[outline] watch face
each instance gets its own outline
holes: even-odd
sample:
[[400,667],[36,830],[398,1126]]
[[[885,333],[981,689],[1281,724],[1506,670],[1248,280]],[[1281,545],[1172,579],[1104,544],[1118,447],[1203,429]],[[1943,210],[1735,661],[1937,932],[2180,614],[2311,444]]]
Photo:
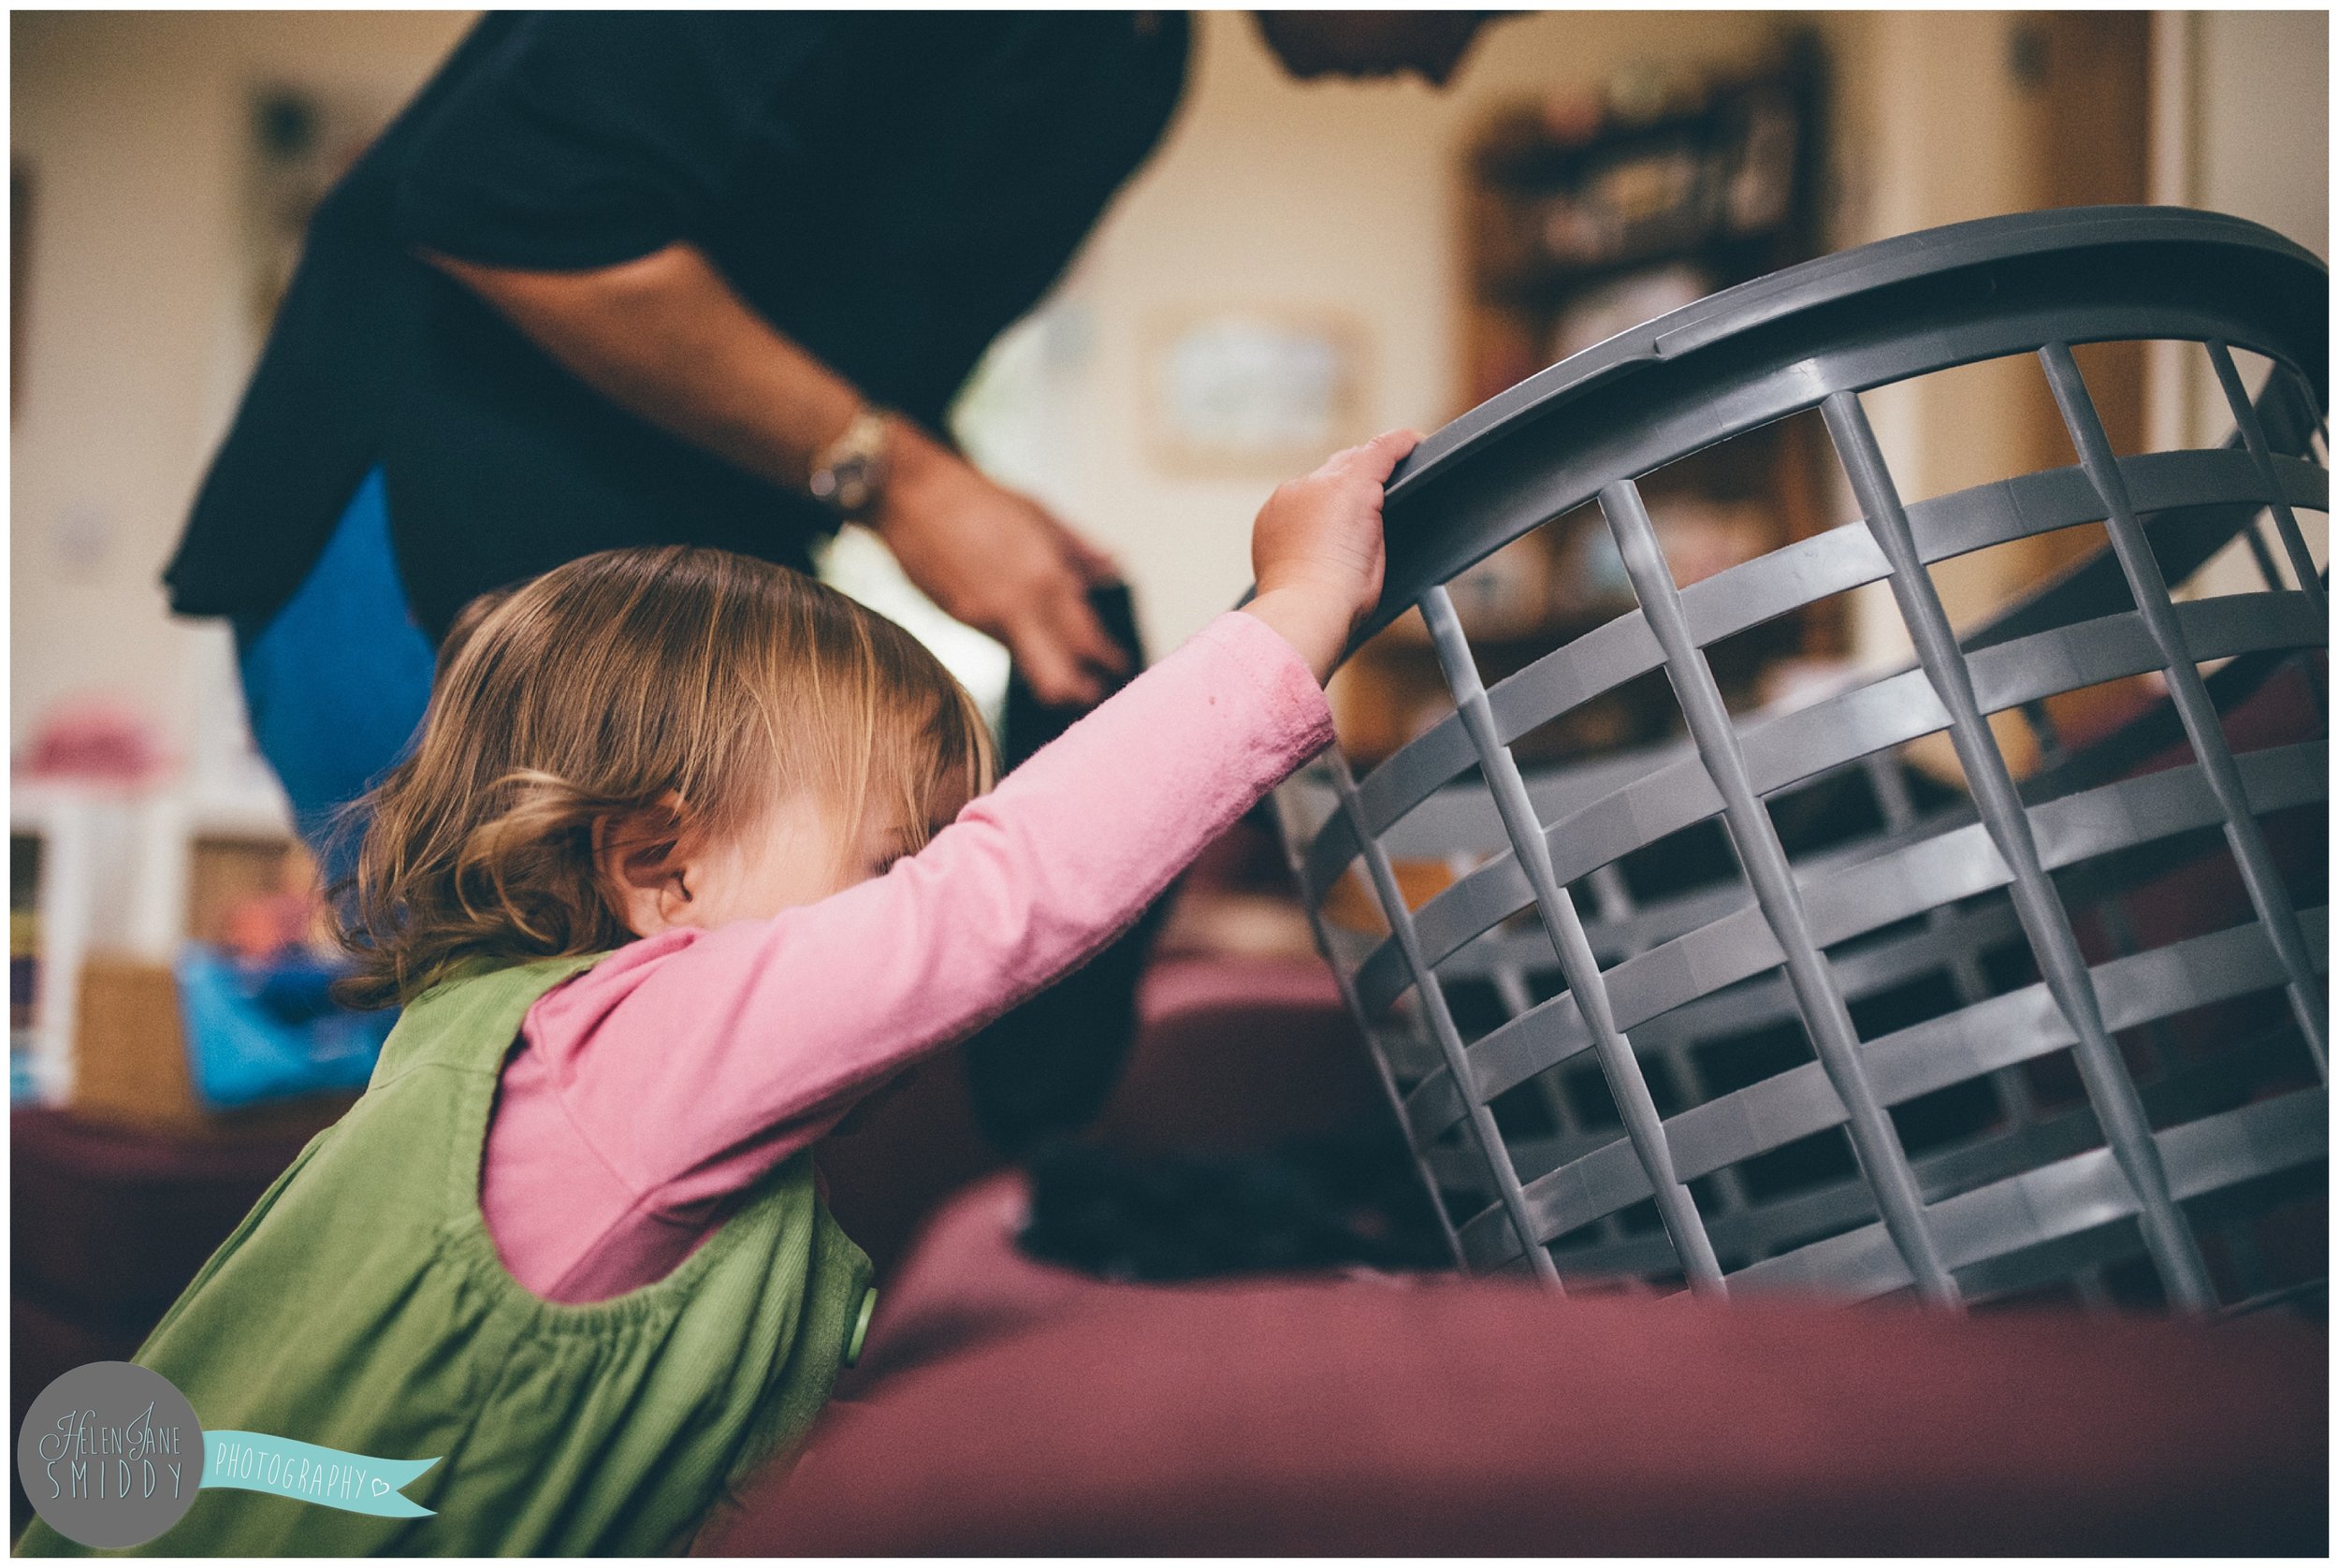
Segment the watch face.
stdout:
[[864,509],[872,497],[873,466],[865,457],[857,456],[842,460],[823,477],[829,481],[833,503],[842,512],[850,515]]
[[881,459],[884,428],[876,417],[865,414],[857,417],[842,438],[830,448],[830,457],[810,477],[807,487],[812,495],[849,520],[857,517],[873,504],[881,483],[883,468]]

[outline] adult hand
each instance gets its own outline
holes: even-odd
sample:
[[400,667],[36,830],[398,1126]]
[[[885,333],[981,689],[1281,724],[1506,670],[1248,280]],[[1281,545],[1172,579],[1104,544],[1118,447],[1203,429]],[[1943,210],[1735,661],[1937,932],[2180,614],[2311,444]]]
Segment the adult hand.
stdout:
[[[854,388],[745,306],[697,248],[679,242],[639,260],[585,272],[546,273],[487,268],[432,254],[427,258],[481,294],[581,379],[648,421],[716,453],[782,488],[801,490],[813,457],[843,429],[863,399]],[[995,485],[907,420],[890,423],[887,491],[874,523],[912,581],[949,614],[1007,642],[1039,699],[1053,705],[1093,704],[1127,661],[1086,603],[1087,588],[1118,577],[1114,563],[1027,500]]]
[[1086,600],[1089,587],[1118,579],[1116,564],[1030,500],[995,484],[905,420],[894,419],[889,427],[887,484],[873,523],[911,581],[948,614],[1006,643],[1036,695],[1049,705],[1090,705],[1101,699],[1111,677],[1127,673],[1127,657],[1107,633]]

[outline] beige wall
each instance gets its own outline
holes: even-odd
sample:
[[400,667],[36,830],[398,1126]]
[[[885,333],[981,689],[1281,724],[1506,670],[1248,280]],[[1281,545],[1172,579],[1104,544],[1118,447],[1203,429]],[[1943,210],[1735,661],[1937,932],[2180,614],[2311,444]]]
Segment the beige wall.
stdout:
[[2322,10],[2281,12],[2217,11],[2195,14],[2199,81],[2193,200],[2272,226],[2327,259],[2329,255],[2328,179],[2330,17]]
[[[2323,12],[2243,12],[2173,13],[2157,18],[2156,46],[2173,62],[2156,175],[2156,198],[2212,208],[2262,223],[2329,259],[2328,107],[2329,16]],[[2171,432],[2194,441],[2216,440],[2229,428],[2221,396],[2205,363],[2165,390]]]
[[[36,179],[24,392],[12,432],[12,740],[62,693],[101,690],[127,695],[187,744],[203,697],[225,680],[224,640],[215,629],[168,621],[155,580],[208,452],[230,413],[253,348],[240,323],[239,240],[243,94],[272,76],[400,95],[425,74],[465,22],[458,13],[19,14],[12,18],[12,138]],[[1433,426],[1455,412],[1455,152],[1494,103],[1563,83],[1588,83],[1635,59],[1683,65],[1735,56],[1794,19],[1776,13],[1598,12],[1522,16],[1492,26],[1446,94],[1412,83],[1291,85],[1279,76],[1241,15],[1202,16],[1193,88],[1162,152],[1104,224],[1039,327],[1010,341],[1031,417],[995,458],[1124,557],[1139,587],[1150,637],[1166,646],[1231,602],[1247,578],[1246,525],[1271,477],[1195,478],[1163,472],[1146,444],[1140,395],[1148,335],[1176,312],[1224,303],[1334,309],[1369,330],[1373,424]],[[2001,13],[1829,12],[1815,19],[1835,51],[1845,242],[2026,205]],[[2326,249],[2327,22],[2318,14],[2225,14],[2207,20],[2197,90],[2201,138],[2200,200],[2258,216]],[[1875,413],[1892,457],[1925,488],[1947,487],[1972,443],[1939,407],[1883,399]]]
[[11,741],[19,744],[49,704],[68,692],[109,691],[139,706],[184,747],[194,742],[192,715],[225,675],[225,633],[215,623],[171,622],[157,581],[207,457],[232,412],[254,349],[241,303],[240,235],[246,93],[271,79],[313,82],[397,102],[423,78],[466,23],[460,13],[13,13],[11,20],[11,151],[34,178],[22,399],[13,411],[11,483]]
[[1591,85],[1632,60],[1655,60],[1687,67],[1741,55],[1780,26],[1780,18],[1751,13],[1598,12],[1522,16],[1489,27],[1446,94],[1415,81],[1291,83],[1273,64],[1246,17],[1224,12],[1202,17],[1191,94],[1161,152],[1095,237],[1046,325],[1053,354],[1039,404],[1051,412],[1052,434],[1017,457],[1014,473],[1122,557],[1139,588],[1148,638],[1164,647],[1231,604],[1248,581],[1248,521],[1277,476],[1199,478],[1165,473],[1148,445],[1141,405],[1147,341],[1181,311],[1228,304],[1334,311],[1360,322],[1368,333],[1372,427],[1434,428],[1457,413],[1457,152],[1493,105],[1562,85]]
[[[1839,245],[2053,202],[2053,137],[2008,66],[2022,12],[1833,12],[1823,19],[1839,81],[1837,158],[1846,195],[1837,239]],[[2146,199],[2220,210],[2261,223],[2328,256],[2328,17],[2320,12],[2223,11],[2161,14],[2151,29],[2151,169]],[[1937,494],[2007,474],[2044,459],[2043,439],[2064,452],[2039,371],[2027,360],[1983,365],[1869,395],[1864,399],[1896,474],[1911,496]],[[2153,358],[2145,378],[2149,440],[2162,445],[2219,441],[2230,428],[2204,355],[2196,349]],[[1970,620],[2034,580],[2037,565],[2017,550],[2002,550],[1947,563],[1935,573],[1954,619]],[[1907,639],[1882,584],[1857,596],[1854,653],[1868,663],[1895,662],[1906,655]],[[2216,592],[2256,586],[2239,543],[2201,587]],[[2323,528],[2309,517],[2310,541],[2320,554]]]
[[[271,75],[401,92],[423,77],[465,22],[456,13],[49,14],[13,18],[13,139],[37,180],[25,397],[15,429],[11,739],[20,744],[45,706],[69,691],[123,694],[189,746],[193,715],[225,679],[225,639],[214,625],[169,621],[156,580],[208,453],[231,413],[253,347],[240,325],[238,234],[243,93]],[[1141,334],[1168,310],[1228,301],[1331,306],[1370,326],[1376,423],[1433,426],[1453,413],[1451,152],[1490,102],[1556,81],[1591,81],[1635,55],[1686,62],[1731,54],[1775,24],[1745,13],[1598,13],[1518,18],[1490,29],[1449,94],[1406,84],[1292,86],[1271,65],[1244,17],[1201,16],[1194,86],[1164,149],[1095,239],[1054,320],[1076,343],[1055,394],[1068,414],[1024,444],[1038,459],[1008,464],[1127,559],[1155,643],[1174,641],[1232,601],[1247,578],[1247,522],[1270,480],[1184,481],[1159,473],[1143,447],[1136,407]]]

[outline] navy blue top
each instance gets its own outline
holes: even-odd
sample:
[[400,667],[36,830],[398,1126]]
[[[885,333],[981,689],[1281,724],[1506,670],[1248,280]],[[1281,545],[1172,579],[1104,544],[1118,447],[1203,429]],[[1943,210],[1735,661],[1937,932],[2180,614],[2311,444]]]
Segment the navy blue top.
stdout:
[[468,598],[602,547],[665,541],[721,545],[799,565],[827,518],[819,507],[637,419],[572,376],[468,290],[416,258],[417,249],[487,265],[553,271],[613,266],[685,240],[702,248],[749,306],[874,399],[934,427],[995,334],[1040,299],[1113,194],[1159,139],[1184,83],[1189,30],[1178,13],[586,13],[487,17],[321,205],[273,331],[166,575],[175,610],[260,622],[291,597],[365,472],[384,468],[399,565],[418,618],[436,636]]

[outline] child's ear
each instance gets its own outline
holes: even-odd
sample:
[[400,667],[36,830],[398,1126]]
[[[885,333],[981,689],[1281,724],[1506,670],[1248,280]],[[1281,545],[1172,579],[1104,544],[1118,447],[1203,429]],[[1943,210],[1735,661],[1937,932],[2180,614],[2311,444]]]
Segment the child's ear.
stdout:
[[591,829],[596,867],[624,924],[638,936],[648,936],[687,922],[691,898],[684,858],[679,852],[680,822],[675,806],[663,801],[655,806],[597,818]]

